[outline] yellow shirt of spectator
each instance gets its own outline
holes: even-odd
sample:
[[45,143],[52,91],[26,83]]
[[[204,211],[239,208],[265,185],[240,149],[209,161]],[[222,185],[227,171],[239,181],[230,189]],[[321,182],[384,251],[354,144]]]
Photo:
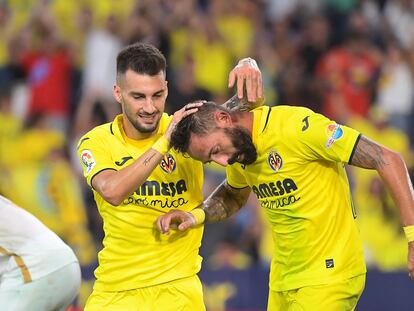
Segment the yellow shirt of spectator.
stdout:
[[263,107],[254,110],[253,142],[258,150],[258,158],[256,162],[245,167],[239,164],[227,166],[227,177],[229,185],[238,188],[249,186],[256,195],[271,225],[275,249],[271,263],[270,288],[275,291],[284,291],[307,286],[332,283],[354,277],[366,272],[361,241],[355,222],[355,215],[344,165],[350,158],[359,136],[358,132],[352,129],[338,124],[306,108],[285,106]]
[[[103,220],[105,236],[103,242],[103,249],[98,253],[99,266],[95,271],[96,281],[93,289],[105,291],[121,291],[151,286],[195,275],[200,269],[202,260],[198,253],[203,232],[203,225],[186,232],[173,231],[169,236],[161,235],[154,225],[157,217],[174,209],[189,211],[202,203],[202,193],[203,171],[201,163],[189,158],[185,158],[171,150],[143,184],[133,193],[124,199],[123,203],[118,206],[114,206],[107,202],[94,190],[94,197]],[[147,139],[137,141],[128,138],[122,130],[122,115],[117,116],[113,122],[96,127],[81,138],[78,147],[78,154],[83,166],[85,176],[89,185],[96,174],[104,170],[119,170],[130,164],[152,146],[157,139],[165,132],[172,118],[163,114],[157,134]]]

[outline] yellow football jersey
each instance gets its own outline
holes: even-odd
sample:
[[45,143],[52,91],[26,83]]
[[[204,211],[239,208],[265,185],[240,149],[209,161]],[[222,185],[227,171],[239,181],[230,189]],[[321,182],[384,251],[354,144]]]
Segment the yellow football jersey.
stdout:
[[258,152],[258,160],[251,165],[245,166],[237,163],[227,167],[227,178],[230,185],[236,188],[250,187],[257,197],[271,224],[275,249],[272,259],[270,277],[270,289],[277,291],[283,291],[311,285],[326,284],[359,275],[366,271],[363,255],[362,245],[355,221],[355,213],[351,199],[349,186],[344,166],[350,159],[359,135],[357,131],[338,124],[306,108],[285,106],[263,107],[254,110],[253,140]]
[[[103,242],[103,249],[98,253],[99,266],[95,271],[96,280],[94,288],[98,290],[111,291],[119,291],[151,286],[194,275],[201,269],[201,258],[198,254],[203,232],[203,225],[186,232],[172,231],[169,236],[160,234],[155,226],[156,218],[171,210],[178,209],[190,211],[203,202],[202,190],[203,174],[202,163],[183,156],[171,150],[143,184],[132,194],[124,199],[122,205],[114,206],[107,202],[94,190],[94,197],[103,220],[105,236]],[[117,116],[113,122],[96,127],[81,138],[78,147],[78,154],[84,169],[84,174],[90,186],[93,176],[106,169],[119,170],[130,164],[152,146],[159,137],[164,134],[172,118],[163,114],[157,134],[147,139],[135,141],[128,138],[122,130],[122,116]]]

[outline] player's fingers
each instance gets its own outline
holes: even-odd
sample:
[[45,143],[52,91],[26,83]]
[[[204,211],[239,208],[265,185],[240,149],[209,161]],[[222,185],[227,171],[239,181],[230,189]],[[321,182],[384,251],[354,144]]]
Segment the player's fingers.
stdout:
[[240,76],[237,77],[237,95],[239,99],[242,99],[243,97],[243,90],[245,77],[240,75]]
[[207,100],[201,100],[193,102],[187,104],[183,107],[184,109],[184,111],[191,109],[195,107],[199,107],[203,105],[206,101]]
[[180,231],[184,231],[191,227],[193,224],[194,223],[190,220],[185,220],[187,221],[183,221],[178,227],[178,228]]
[[161,224],[163,232],[164,233],[168,235],[170,230],[171,218],[171,217],[167,215],[163,217],[162,216]]
[[264,97],[263,92],[263,83],[261,74],[259,74],[257,78],[257,94],[258,98],[262,98]]
[[195,108],[191,108],[183,112],[183,114],[182,118],[183,118],[194,113],[198,111],[198,107],[193,107]]
[[160,233],[164,233],[163,230],[161,222],[162,218],[162,216],[160,217],[158,217],[156,221],[156,226],[158,230]]
[[255,101],[256,91],[254,88],[252,76],[250,75],[249,74],[246,78],[246,87],[247,99],[249,102],[253,102]]
[[200,101],[196,102],[190,103],[184,106],[181,110],[182,117],[180,118],[184,118],[184,117],[193,113],[197,111],[199,107],[200,107],[207,101]]
[[229,75],[228,84],[228,86],[229,88],[234,86],[235,79],[236,77],[234,71],[235,70],[232,70]]
[[251,100],[252,102],[257,100],[258,96],[258,88],[260,88],[260,85],[258,83],[258,74],[256,73],[252,79],[252,90],[253,98]]

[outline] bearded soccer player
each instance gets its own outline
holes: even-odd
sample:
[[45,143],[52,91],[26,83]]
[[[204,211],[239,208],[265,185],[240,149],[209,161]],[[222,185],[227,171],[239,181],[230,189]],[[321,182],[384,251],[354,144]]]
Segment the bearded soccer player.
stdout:
[[[201,263],[201,258],[198,254],[204,226],[199,226],[190,232],[177,232],[170,236],[160,235],[154,225],[157,218],[172,209],[191,211],[202,202],[203,169],[201,163],[168,149],[171,130],[181,118],[196,111],[201,103],[191,103],[175,113],[173,117],[163,114],[167,94],[166,61],[160,51],[151,45],[138,43],[125,48],[117,57],[117,76],[113,94],[122,107],[122,112],[113,122],[96,127],[81,138],[77,149],[88,184],[92,187],[99,211],[103,219],[105,236],[103,242],[103,250],[98,254],[99,265],[95,272],[96,280],[93,291],[86,304],[85,311],[98,310],[124,311],[133,310],[189,310],[205,310],[201,284],[197,276]],[[230,73],[229,84],[238,83],[238,94],[243,95],[243,83],[253,102],[261,93],[261,74],[254,61],[248,58],[242,60]]]
[[268,310],[354,310],[364,287],[366,270],[361,242],[355,222],[355,212],[345,169],[345,164],[376,170],[390,190],[400,213],[401,221],[409,241],[408,266],[410,277],[414,277],[414,205],[413,190],[404,161],[399,154],[369,139],[353,129],[339,124],[306,108],[285,106],[269,107],[264,106],[249,112],[231,112],[213,103],[205,103],[198,111],[182,120],[172,134],[171,144],[175,149],[203,162],[213,161],[226,167],[227,180],[220,185],[201,206],[190,213],[173,211],[157,219],[157,226],[162,233],[169,233],[171,221],[179,224],[178,229],[183,230],[203,222],[216,222],[229,217],[244,205],[251,190],[255,193],[271,224],[275,249],[271,265]]

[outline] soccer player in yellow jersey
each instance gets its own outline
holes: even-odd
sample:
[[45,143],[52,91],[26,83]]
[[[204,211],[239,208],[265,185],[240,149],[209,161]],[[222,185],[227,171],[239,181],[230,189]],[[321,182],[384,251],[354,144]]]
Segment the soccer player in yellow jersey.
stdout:
[[[151,45],[138,43],[127,47],[118,54],[117,61],[117,76],[113,94],[122,107],[122,113],[111,122],[94,128],[80,139],[78,146],[78,155],[83,167],[86,180],[93,190],[96,203],[103,219],[105,236],[103,242],[103,247],[98,256],[99,265],[95,272],[96,280],[93,291],[86,304],[85,311],[97,310],[124,311],[132,310],[149,311],[155,310],[166,311],[186,310],[190,311],[205,310],[201,285],[197,275],[201,265],[201,258],[198,254],[204,227],[199,226],[190,232],[176,232],[169,236],[160,235],[154,225],[157,217],[175,209],[190,211],[202,203],[202,192],[203,172],[201,163],[168,149],[170,134],[176,123],[183,117],[195,111],[200,103],[188,104],[171,117],[163,113],[168,90],[165,72],[167,63],[160,51]],[[239,96],[243,94],[244,83],[252,101],[261,94],[261,73],[252,59],[243,59],[230,73],[229,84],[237,83]]]
[[215,222],[229,217],[242,207],[251,191],[255,193],[271,224],[275,249],[270,272],[268,310],[290,311],[295,310],[322,310],[326,311],[353,310],[364,288],[366,270],[361,242],[355,222],[355,212],[345,169],[345,164],[376,170],[389,188],[399,209],[402,223],[409,241],[408,269],[411,277],[414,277],[414,202],[413,191],[404,161],[399,154],[365,137],[355,130],[339,124],[306,108],[286,106],[268,107],[264,106],[249,112],[231,112],[213,103],[205,103],[198,111],[182,120],[172,134],[171,143],[174,149],[203,162],[213,161],[226,167],[227,180],[220,185],[200,207],[190,213],[176,211],[170,212],[157,220],[158,229],[164,233],[169,231],[171,220],[179,224],[178,229],[183,230],[205,221]]

